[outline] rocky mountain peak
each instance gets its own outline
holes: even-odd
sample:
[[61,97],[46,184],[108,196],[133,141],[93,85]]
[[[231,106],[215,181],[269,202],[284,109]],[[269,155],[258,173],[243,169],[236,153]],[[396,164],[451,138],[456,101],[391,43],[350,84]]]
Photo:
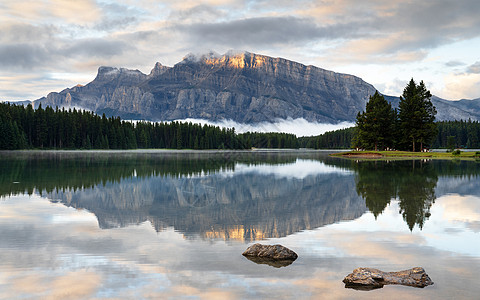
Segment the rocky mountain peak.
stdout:
[[260,67],[264,65],[268,62],[279,59],[269,57],[252,53],[245,51],[234,51],[232,50],[222,55],[212,51],[204,54],[199,54],[199,55],[191,53],[184,57],[181,63],[196,63],[205,64],[214,67],[227,67],[236,69],[251,68],[256,68]]
[[155,66],[154,67],[151,71],[148,77],[153,77],[158,76],[162,74],[167,71],[170,67],[165,66],[160,63],[161,62],[156,62]]
[[114,76],[119,75],[117,74],[121,71],[117,68],[106,66],[101,66],[98,68],[97,77],[95,77],[101,79],[99,78]]
[[146,75],[138,70],[134,70],[123,68],[118,68],[106,66],[101,66],[98,70],[97,76],[92,83],[97,84],[103,84],[111,82],[117,84],[127,84],[132,83],[136,84],[146,79],[147,75]]

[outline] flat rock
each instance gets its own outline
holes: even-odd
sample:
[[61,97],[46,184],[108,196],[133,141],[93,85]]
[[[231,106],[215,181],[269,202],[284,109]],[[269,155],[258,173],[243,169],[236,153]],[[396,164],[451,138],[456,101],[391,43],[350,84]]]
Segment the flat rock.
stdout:
[[297,259],[298,255],[293,251],[279,244],[275,245],[263,245],[257,243],[247,248],[242,254],[247,257],[255,257],[273,260],[288,260],[292,261]]
[[377,269],[369,268],[362,268],[364,267],[355,269],[351,274],[346,276],[343,280],[345,287],[350,288],[368,290],[377,288],[381,288],[385,285],[392,284],[403,285],[422,288],[433,284],[433,282],[422,267],[415,267],[411,269],[395,272],[384,272]]

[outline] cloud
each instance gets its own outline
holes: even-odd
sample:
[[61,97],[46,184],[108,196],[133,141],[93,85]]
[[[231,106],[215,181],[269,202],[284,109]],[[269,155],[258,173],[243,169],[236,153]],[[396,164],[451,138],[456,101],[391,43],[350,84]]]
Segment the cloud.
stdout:
[[189,23],[194,23],[200,21],[205,22],[221,18],[225,16],[227,12],[220,10],[215,7],[203,4],[200,4],[189,8],[177,11],[171,13],[170,18],[176,20]]
[[122,54],[126,51],[132,49],[132,46],[128,45],[126,42],[118,40],[111,40],[99,38],[92,39],[86,39],[78,40],[74,43],[70,45],[66,44],[63,49],[59,50],[57,53],[65,57],[76,56],[87,58],[95,57],[99,57],[110,58],[110,57]]
[[101,17],[101,12],[94,0],[77,1],[63,0],[49,0],[45,1],[7,1],[2,9],[2,13],[7,19],[16,20],[23,20],[41,23],[51,21],[55,19],[56,22],[65,22],[73,24],[87,24],[96,20]]
[[32,45],[26,44],[12,44],[10,45],[0,45],[0,66],[8,68],[12,67],[16,68],[19,67],[27,69],[35,68],[36,66],[43,65],[47,65],[49,62],[51,57],[49,54],[49,50],[44,48]]
[[448,67],[456,67],[465,65],[466,64],[460,61],[449,61],[445,63],[445,66]]
[[102,32],[115,32],[113,31],[124,29],[139,22],[138,16],[145,14],[145,11],[135,8],[137,7],[128,6],[116,3],[100,3],[100,7],[104,16],[101,18],[99,23],[96,19],[96,24],[91,27],[95,30]]
[[477,61],[477,62],[467,68],[467,73],[472,74],[480,74],[480,61]]
[[59,32],[58,28],[52,25],[38,25],[36,26],[24,23],[10,23],[8,22],[0,25],[0,41],[3,43],[27,43],[43,42],[46,40],[54,38],[55,34],[58,34]]
[[381,63],[420,61],[426,57],[429,50],[451,43],[472,38],[479,35],[480,22],[476,13],[480,8],[480,2],[471,0],[462,2],[462,6],[450,1],[440,1],[404,2],[366,1],[343,0],[313,3],[300,13],[306,16],[314,18],[319,22],[326,22],[334,27],[351,23],[356,25],[356,30],[362,33],[359,38],[343,35],[341,31],[337,32],[337,43],[324,57],[336,59],[347,53],[348,57],[344,57],[338,62],[349,63],[354,62],[369,63],[378,63],[379,58]]
[[[63,62],[74,58],[84,62],[96,58],[110,59],[132,49],[132,47],[123,41],[95,38],[93,39],[83,39],[70,42],[63,40],[52,40],[50,44],[45,43],[38,45],[31,43],[20,43],[0,45],[0,66],[7,68],[21,68],[27,70],[41,70],[45,67],[52,70],[60,71]],[[66,65],[63,69],[70,70],[70,65]]]
[[61,91],[67,86],[71,87],[77,84],[85,84],[92,80],[94,76],[88,75],[84,77],[83,74],[69,73],[48,74],[44,74],[40,72],[32,74],[33,73],[27,71],[23,72],[9,72],[3,71],[0,75],[0,86],[2,87],[1,91],[0,100],[35,100],[39,98],[39,95],[46,95],[50,92],[55,91]]
[[446,99],[471,99],[478,98],[480,94],[480,73],[461,73],[459,74],[450,74],[444,77],[444,81],[445,87],[442,93]]
[[179,25],[176,27],[185,34],[198,41],[243,48],[251,46],[282,45],[297,43],[306,43],[320,39],[334,39],[352,37],[357,37],[365,34],[358,31],[358,27],[356,23],[339,24],[332,26],[319,26],[312,18],[300,18],[292,16],[282,16],[278,17],[264,17],[241,19],[226,22],[206,23],[199,23],[188,25]]
[[[480,20],[476,14],[480,9],[480,2],[473,0],[465,0],[460,4],[447,0],[414,2],[410,1],[347,0],[325,1],[302,0],[298,1],[240,1],[236,0],[170,1],[154,1],[146,0],[113,2],[50,0],[34,2],[19,0],[15,1],[5,1],[0,4],[0,68],[0,77],[7,74],[4,70],[20,73],[35,71],[46,77],[51,73],[70,72],[85,76],[82,72],[95,72],[99,65],[136,68],[148,73],[157,60],[169,66],[177,63],[187,52],[200,52],[211,49],[222,52],[232,49],[240,49],[277,57],[284,57],[307,64],[314,64],[334,70],[354,64],[363,66],[388,65],[380,83],[386,85],[389,79],[398,77],[398,66],[414,62],[424,62],[431,55],[433,49],[463,41],[468,41],[480,36]],[[467,51],[462,48],[455,49],[456,54],[446,57],[447,67],[460,67],[455,64],[461,61],[473,64],[461,53]],[[0,97],[4,97],[3,91],[16,90],[14,86],[3,87]],[[368,77],[368,69],[355,75]],[[46,93],[38,89],[36,99]],[[438,70],[432,70],[429,74],[439,74]]]
[[127,27],[127,26],[136,22],[137,22],[137,17],[127,16],[126,17],[116,18],[110,18],[102,20],[101,22],[97,24],[93,27],[95,30],[102,31],[112,31]]

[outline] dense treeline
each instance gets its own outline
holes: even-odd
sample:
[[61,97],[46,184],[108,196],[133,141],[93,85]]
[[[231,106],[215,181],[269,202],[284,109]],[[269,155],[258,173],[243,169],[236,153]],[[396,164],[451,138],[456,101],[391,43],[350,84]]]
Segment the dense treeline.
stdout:
[[246,132],[248,133],[238,134],[239,139],[243,144],[247,148],[269,148],[288,149],[292,149],[299,148],[299,141],[295,134],[281,133],[268,133]]
[[323,134],[317,136],[303,137],[298,138],[298,143],[300,148],[325,149],[351,149],[351,143],[355,133],[355,127],[351,127],[349,128],[341,129],[333,131],[327,132]]
[[[457,148],[480,149],[480,122],[469,120],[467,121],[462,120],[458,121],[442,121],[436,122],[437,132],[435,139],[431,144],[431,148]],[[299,137],[299,147],[319,149],[348,149],[352,148],[352,139],[355,135],[356,127],[351,127],[349,128],[332,131],[318,136],[306,137]],[[451,144],[449,146],[449,139]]]
[[112,117],[98,116],[92,112],[73,109],[68,110],[48,107],[44,109],[40,106],[35,111],[30,104],[26,107],[0,102],[0,149],[128,149],[145,148],[188,149],[248,149],[252,147],[261,148],[298,148],[298,141],[296,135],[284,133],[252,133],[236,134],[234,128],[228,129],[214,126],[175,122],[157,123],[140,121],[135,123],[123,121],[118,117]]
[[30,104],[26,107],[4,103],[0,103],[0,149],[127,149],[144,148],[203,149],[242,149],[243,145],[235,133],[234,129],[223,129],[213,126],[174,122],[169,123],[131,122],[123,121],[118,117],[101,117],[89,111],[56,109],[49,107],[44,109],[40,106],[35,111]]
[[438,133],[437,134],[436,139],[432,145],[433,148],[459,148],[480,149],[480,123],[477,121],[472,121],[470,120],[466,121],[460,120],[462,121],[447,121],[437,122]]
[[[328,132],[317,136],[297,138],[294,134],[280,133],[250,133],[236,134],[234,129],[223,129],[214,126],[175,122],[163,123],[139,122],[135,123],[123,121],[119,118],[99,116],[87,111],[44,108],[40,107],[34,110],[30,105],[26,107],[0,102],[0,149],[125,149],[146,148],[189,149],[230,149],[275,148],[348,149],[352,148],[352,140],[355,140],[356,127],[352,127]],[[431,148],[461,148],[480,149],[480,123],[476,121],[446,121],[436,122],[437,132],[435,139],[431,144]]]

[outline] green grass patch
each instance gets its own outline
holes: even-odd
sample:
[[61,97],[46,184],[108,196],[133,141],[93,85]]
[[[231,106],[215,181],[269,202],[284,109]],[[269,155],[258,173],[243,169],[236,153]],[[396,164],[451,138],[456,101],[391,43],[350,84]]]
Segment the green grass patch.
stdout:
[[398,151],[350,151],[348,152],[343,152],[331,154],[331,156],[351,158],[415,158],[437,158],[441,159],[460,158],[473,158],[478,157],[479,153],[475,152],[456,151],[452,152],[420,152]]

